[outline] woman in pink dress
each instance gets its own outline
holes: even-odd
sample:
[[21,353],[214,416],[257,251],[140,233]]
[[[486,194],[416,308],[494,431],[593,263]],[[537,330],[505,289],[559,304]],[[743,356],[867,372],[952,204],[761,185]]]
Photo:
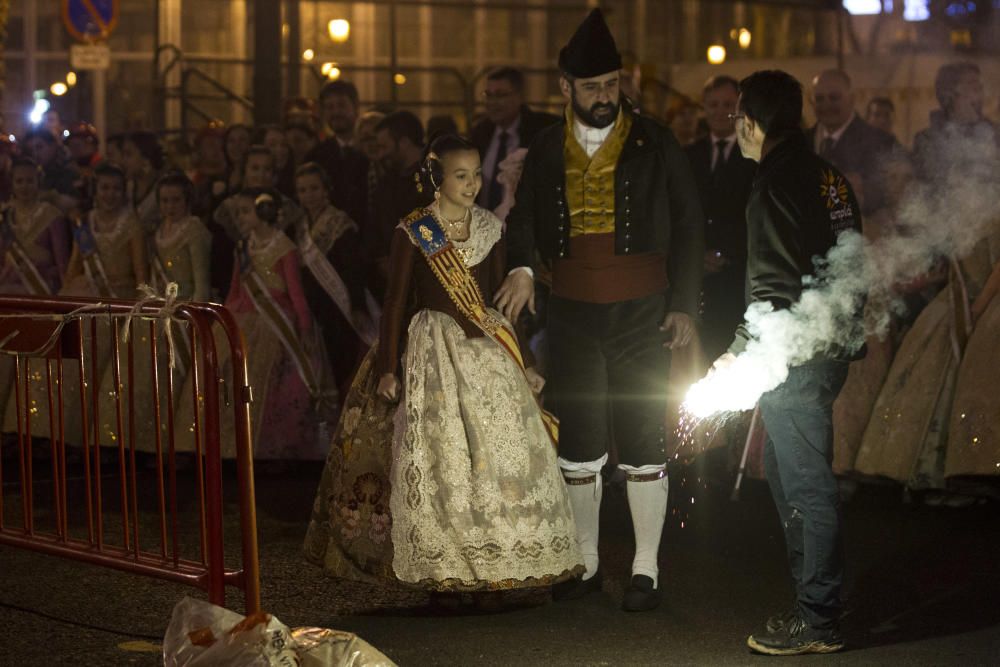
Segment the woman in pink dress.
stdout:
[[297,247],[288,237],[271,224],[277,212],[276,199],[266,191],[251,190],[240,193],[236,200],[235,223],[241,237],[228,298],[224,305],[235,314],[246,339],[250,380],[254,395],[251,411],[254,457],[260,459],[324,459],[327,445],[317,441],[316,427],[318,415],[313,397],[318,390],[315,354],[303,343],[312,339],[313,318],[303,292]]

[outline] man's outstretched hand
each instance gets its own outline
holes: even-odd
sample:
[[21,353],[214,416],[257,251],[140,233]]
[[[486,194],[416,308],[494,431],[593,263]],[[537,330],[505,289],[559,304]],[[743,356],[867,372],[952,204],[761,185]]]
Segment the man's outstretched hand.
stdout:
[[526,304],[529,312],[535,315],[535,296],[533,276],[526,270],[514,270],[507,276],[494,296],[495,307],[511,322],[515,322]]

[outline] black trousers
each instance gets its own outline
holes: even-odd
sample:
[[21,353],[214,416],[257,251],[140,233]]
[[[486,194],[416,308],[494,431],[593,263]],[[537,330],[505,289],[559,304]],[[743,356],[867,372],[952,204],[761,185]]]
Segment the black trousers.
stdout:
[[847,377],[848,362],[822,361],[791,368],[786,381],[777,388],[763,395],[759,402],[760,413],[769,436],[764,455],[765,472],[783,526],[789,563],[796,586],[798,611],[812,627],[827,627],[838,622],[841,610],[840,595],[844,571],[838,484],[832,471],[833,441],[832,406]]
[[664,346],[665,334],[659,330],[665,313],[665,298],[659,294],[638,299],[610,304],[592,304],[552,296],[549,301],[547,334],[548,362],[546,405],[560,420],[559,457],[575,462],[599,460],[607,451],[612,437],[617,445],[620,463],[637,467],[666,463],[664,428],[670,355]]

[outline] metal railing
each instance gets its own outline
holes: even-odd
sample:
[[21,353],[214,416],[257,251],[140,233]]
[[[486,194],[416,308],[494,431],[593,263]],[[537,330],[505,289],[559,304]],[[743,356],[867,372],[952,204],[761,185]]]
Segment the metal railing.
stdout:
[[[21,548],[192,586],[206,591],[211,603],[225,605],[227,585],[243,590],[247,614],[260,610],[260,588],[245,345],[232,314],[219,305],[184,302],[165,309],[164,302],[52,297],[41,298],[1,296],[0,301],[0,380],[15,411],[16,428],[8,422],[0,467],[0,545]],[[240,539],[238,553],[226,554],[220,430],[230,418],[235,444]],[[182,429],[177,413],[189,411],[191,427]],[[183,361],[174,370],[168,360],[175,357]],[[35,493],[50,486],[51,493]]]

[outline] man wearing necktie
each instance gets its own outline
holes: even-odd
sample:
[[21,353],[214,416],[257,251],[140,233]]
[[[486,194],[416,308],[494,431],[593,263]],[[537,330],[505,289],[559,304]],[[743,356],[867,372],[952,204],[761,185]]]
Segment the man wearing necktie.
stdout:
[[532,110],[524,104],[524,76],[522,72],[510,67],[502,67],[491,71],[486,78],[484,96],[486,108],[486,117],[471,129],[470,138],[479,150],[482,158],[483,174],[483,184],[477,203],[484,208],[495,210],[503,200],[504,186],[498,180],[501,162],[518,147],[528,147],[538,131],[558,121],[557,116]]
[[735,124],[731,117],[735,110],[738,97],[737,80],[727,76],[716,76],[707,81],[703,89],[702,102],[710,134],[685,148],[694,175],[705,216],[704,280],[702,288],[700,333],[706,359],[715,359],[727,349],[733,329],[742,322],[745,306],[744,288],[747,252],[745,210],[756,168],[754,161],[744,158],[736,141]]
[[874,127],[863,119],[855,112],[854,99],[850,78],[845,72],[838,70],[823,71],[813,79],[811,99],[817,120],[816,125],[806,131],[807,142],[813,151],[843,172],[858,196],[864,213],[874,212],[885,205],[883,164],[885,156],[899,145],[894,137]]

